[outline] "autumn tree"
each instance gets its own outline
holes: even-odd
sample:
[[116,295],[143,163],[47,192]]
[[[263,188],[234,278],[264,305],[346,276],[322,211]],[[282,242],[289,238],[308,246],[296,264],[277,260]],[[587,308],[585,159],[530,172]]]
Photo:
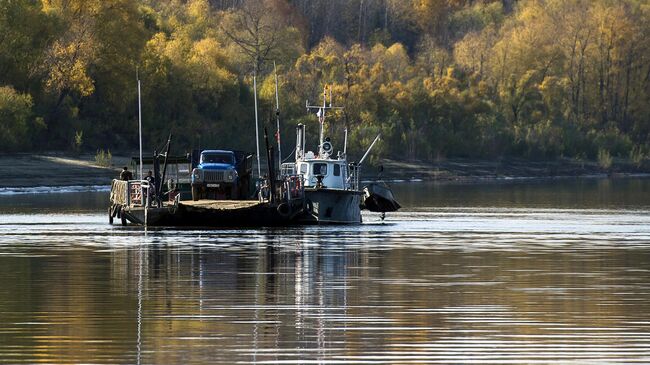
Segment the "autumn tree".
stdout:
[[251,71],[259,74],[267,62],[273,60],[289,60],[297,58],[303,51],[301,44],[301,39],[297,29],[287,22],[287,13],[292,10],[287,7],[281,7],[278,0],[246,0],[241,7],[228,10],[224,13],[220,29],[228,40],[234,44]]

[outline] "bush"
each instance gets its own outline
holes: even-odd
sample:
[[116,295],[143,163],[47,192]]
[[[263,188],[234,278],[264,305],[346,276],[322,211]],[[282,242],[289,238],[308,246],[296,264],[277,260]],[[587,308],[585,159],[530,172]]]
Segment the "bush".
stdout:
[[622,133],[612,122],[610,125],[601,130],[594,130],[590,132],[591,136],[593,137],[593,141],[596,147],[600,150],[605,150],[613,156],[624,157],[628,156],[633,144],[629,136]]
[[611,156],[609,151],[605,149],[600,149],[598,152],[598,162],[600,167],[605,170],[609,170],[611,168],[613,160]]
[[83,145],[83,131],[76,131],[73,139],[72,146],[73,151],[77,154],[80,154],[82,145]]
[[646,158],[646,154],[641,146],[636,146],[634,147],[633,147],[630,153],[630,159],[634,164],[637,168],[641,167],[643,163]]
[[3,133],[0,133],[0,150],[12,151],[28,149],[31,145],[29,131],[32,114],[33,101],[31,96],[27,94],[20,94],[10,86],[0,86],[0,129]]
[[105,152],[103,149],[99,149],[96,154],[95,157],[95,161],[96,165],[103,167],[110,167],[112,163],[112,156],[111,151],[107,149]]

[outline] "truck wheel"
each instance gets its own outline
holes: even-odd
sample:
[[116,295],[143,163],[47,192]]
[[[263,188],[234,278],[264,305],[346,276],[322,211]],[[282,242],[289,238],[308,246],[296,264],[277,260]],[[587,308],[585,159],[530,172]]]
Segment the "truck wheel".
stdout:
[[194,186],[192,186],[192,197],[193,201],[198,201],[200,198],[200,191],[198,187]]

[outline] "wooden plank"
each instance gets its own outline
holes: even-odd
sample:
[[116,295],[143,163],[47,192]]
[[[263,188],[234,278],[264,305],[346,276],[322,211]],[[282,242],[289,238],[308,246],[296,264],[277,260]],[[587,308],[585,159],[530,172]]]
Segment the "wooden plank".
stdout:
[[250,208],[255,206],[261,204],[258,200],[241,200],[243,201],[235,200],[205,200],[193,201],[189,200],[187,201],[182,201],[178,204],[184,205],[188,207],[208,209],[226,210],[241,209]]

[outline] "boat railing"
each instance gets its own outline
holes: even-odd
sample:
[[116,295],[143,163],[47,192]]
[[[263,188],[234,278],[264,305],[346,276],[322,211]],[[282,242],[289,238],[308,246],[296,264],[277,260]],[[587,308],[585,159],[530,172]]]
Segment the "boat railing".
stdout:
[[283,185],[281,193],[282,197],[289,203],[292,201],[302,199],[304,198],[304,176],[301,174],[292,174],[288,175],[284,175],[283,181]]
[[285,176],[296,175],[296,163],[284,163],[281,166],[280,176]]
[[126,181],[114,179],[111,186],[110,202],[115,205],[134,207],[141,207],[147,204],[148,194],[142,192],[150,188],[149,182],[146,180],[134,180]]
[[143,186],[142,181],[128,181],[129,193],[129,206],[143,206]]
[[352,190],[358,191],[359,189],[360,169],[361,171],[360,165],[359,165],[355,163],[350,163],[349,166],[350,175],[348,176],[349,189]]

